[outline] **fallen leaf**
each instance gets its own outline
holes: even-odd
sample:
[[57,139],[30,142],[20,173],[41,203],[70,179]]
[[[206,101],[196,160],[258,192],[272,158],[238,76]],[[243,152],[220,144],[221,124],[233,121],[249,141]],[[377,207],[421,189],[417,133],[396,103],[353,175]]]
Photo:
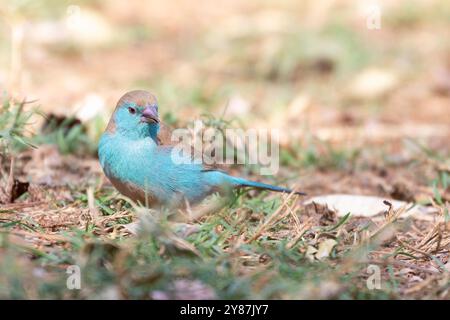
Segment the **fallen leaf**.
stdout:
[[351,83],[348,91],[351,97],[358,99],[374,99],[379,98],[385,95],[394,89],[397,85],[399,81],[397,75],[396,75],[390,71],[376,68],[372,68],[365,70],[356,76],[354,80]]
[[320,243],[319,246],[319,247],[315,255],[315,256],[318,260],[322,260],[328,257],[329,257],[330,254],[332,250],[337,243],[337,241],[333,239],[326,239],[326,240]]
[[[179,236],[184,239],[191,235],[200,231],[200,227],[199,225],[195,225],[183,223],[174,223],[173,226],[173,231]],[[126,224],[122,225],[127,231],[133,235],[137,235],[140,227],[140,221],[138,220],[131,223]]]
[[307,250],[305,254],[305,257],[312,262],[315,258],[314,259],[314,254],[318,251],[315,247],[311,246],[309,246],[308,245]]
[[[330,195],[317,196],[307,200],[304,205],[315,203],[329,208],[335,211],[338,217],[341,217],[349,213],[353,216],[371,217],[382,213],[388,210],[388,208],[383,202],[387,200],[392,204],[393,210],[397,210],[405,206],[410,207],[414,205],[412,203],[373,196],[341,194],[332,194]],[[434,218],[433,213],[437,213],[437,210],[434,208],[417,205],[404,213],[402,217],[413,217],[421,220],[432,221]]]

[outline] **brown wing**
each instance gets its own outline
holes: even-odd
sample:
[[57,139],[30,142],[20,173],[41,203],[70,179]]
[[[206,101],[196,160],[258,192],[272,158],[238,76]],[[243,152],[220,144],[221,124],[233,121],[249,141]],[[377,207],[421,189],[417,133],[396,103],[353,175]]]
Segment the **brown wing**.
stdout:
[[173,129],[169,126],[161,122],[157,138],[158,142],[158,145],[164,146],[168,146],[176,144],[172,141],[171,140],[171,136]]
[[[157,138],[159,146],[164,147],[168,147],[173,146],[177,143],[173,141],[172,142],[171,137],[173,129],[169,126],[161,122],[160,127]],[[222,171],[227,171],[227,166],[218,163],[207,164],[203,162],[203,166],[205,171],[217,170]],[[199,154],[192,146],[192,150],[191,154],[193,159],[199,159],[199,158],[203,159],[208,156],[204,154]],[[207,161],[209,163],[212,161]]]

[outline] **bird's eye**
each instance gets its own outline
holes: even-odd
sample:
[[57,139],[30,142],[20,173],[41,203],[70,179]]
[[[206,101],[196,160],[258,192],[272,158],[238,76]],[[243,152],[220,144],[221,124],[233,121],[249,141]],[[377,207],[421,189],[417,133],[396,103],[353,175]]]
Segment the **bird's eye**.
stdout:
[[136,109],[132,107],[129,107],[128,110],[131,114],[135,114],[136,113]]

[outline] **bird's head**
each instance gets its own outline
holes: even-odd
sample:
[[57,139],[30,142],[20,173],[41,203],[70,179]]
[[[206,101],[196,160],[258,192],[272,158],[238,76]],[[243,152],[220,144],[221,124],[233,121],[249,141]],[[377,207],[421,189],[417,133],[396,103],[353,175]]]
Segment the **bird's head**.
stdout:
[[131,139],[137,139],[147,137],[155,138],[159,130],[159,125],[158,106],[156,97],[147,91],[141,90],[134,90],[136,91],[131,91],[122,96],[118,102],[116,108],[106,130],[111,133],[119,132],[121,134]]

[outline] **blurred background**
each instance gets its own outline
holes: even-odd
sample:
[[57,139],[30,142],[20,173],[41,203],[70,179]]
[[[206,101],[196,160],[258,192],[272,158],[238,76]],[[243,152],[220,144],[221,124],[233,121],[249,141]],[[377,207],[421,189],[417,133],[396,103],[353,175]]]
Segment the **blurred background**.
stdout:
[[305,140],[310,135],[322,140],[357,147],[367,143],[389,142],[404,137],[419,138],[439,148],[448,141],[450,117],[450,3],[444,0],[380,1],[339,1],[333,0],[311,1],[286,0],[282,1],[224,1],[220,3],[180,0],[174,1],[112,0],[106,1],[2,0],[0,7],[0,87],[3,92],[19,99],[36,100],[43,112],[67,116],[75,116],[83,122],[96,121],[98,129],[89,132],[96,139],[120,96],[128,90],[141,88],[153,91],[159,99],[161,112],[168,123],[185,123],[205,112],[231,119],[239,119],[244,127],[270,127],[283,129],[282,142],[290,147]]

